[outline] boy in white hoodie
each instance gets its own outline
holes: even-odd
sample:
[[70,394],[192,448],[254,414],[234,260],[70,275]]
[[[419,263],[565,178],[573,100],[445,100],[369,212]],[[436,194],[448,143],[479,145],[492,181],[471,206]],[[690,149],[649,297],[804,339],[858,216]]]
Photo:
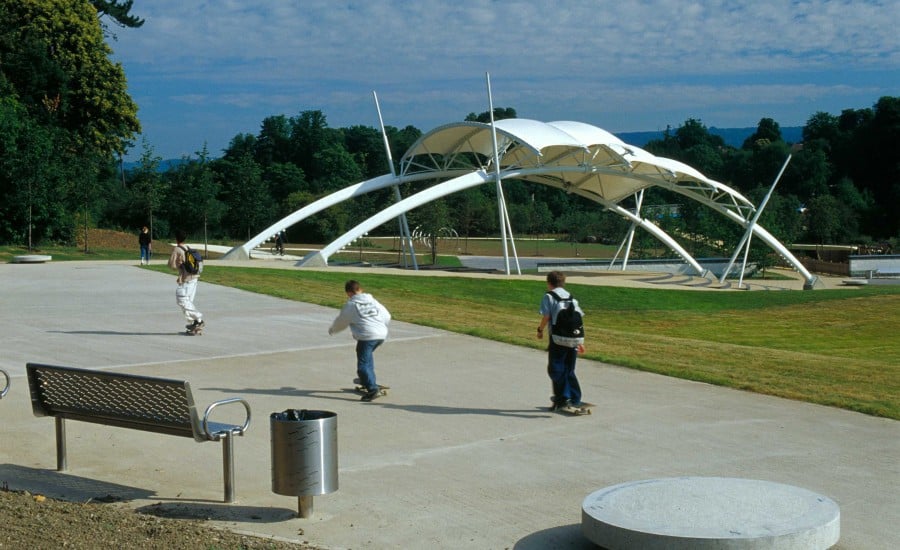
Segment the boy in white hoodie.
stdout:
[[389,311],[370,294],[364,292],[356,280],[348,280],[345,285],[345,291],[349,299],[345,304],[329,329],[329,335],[337,334],[349,326],[353,337],[357,342],[356,348],[357,360],[357,374],[361,384],[367,392],[362,396],[361,401],[371,401],[380,395],[380,390],[376,380],[373,353],[384,341],[388,333],[388,324],[392,318]]

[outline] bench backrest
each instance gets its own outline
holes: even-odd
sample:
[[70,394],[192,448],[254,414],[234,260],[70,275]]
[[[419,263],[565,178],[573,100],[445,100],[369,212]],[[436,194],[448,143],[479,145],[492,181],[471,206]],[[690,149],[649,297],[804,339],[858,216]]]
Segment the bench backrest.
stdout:
[[33,409],[35,416],[51,416],[194,438],[201,442],[198,416],[188,382],[175,380],[119,373],[97,371],[67,367],[28,363],[26,367]]

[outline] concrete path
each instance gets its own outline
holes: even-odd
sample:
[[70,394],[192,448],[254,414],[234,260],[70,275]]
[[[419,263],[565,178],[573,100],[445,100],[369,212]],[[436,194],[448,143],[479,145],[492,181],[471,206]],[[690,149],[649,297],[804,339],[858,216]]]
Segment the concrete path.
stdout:
[[[795,485],[828,496],[841,505],[841,549],[900,548],[900,422],[665,377],[582,360],[577,369],[587,400],[598,404],[592,416],[568,417],[549,413],[544,353],[399,322],[392,323],[390,340],[375,353],[379,382],[393,386],[390,396],[364,404],[350,391],[356,363],[350,335],[326,336],[336,310],[201,283],[196,302],[208,319],[204,337],[179,336],[184,321],[174,301],[174,278],[125,263],[50,263],[37,265],[0,264],[0,367],[12,376],[12,389],[0,403],[0,485],[76,500],[115,498],[129,507],[171,517],[205,519],[231,529],[338,548],[590,549],[591,545],[581,534],[581,503],[587,495],[600,488],[633,480],[682,476],[741,477]],[[250,401],[255,416],[249,434],[235,441],[236,504],[223,504],[220,445],[77,422],[67,423],[69,471],[56,473],[53,420],[33,417],[23,367],[28,360],[190,380],[200,408],[218,399],[241,395]],[[315,498],[315,515],[308,519],[297,519],[297,500],[271,492],[269,414],[291,408],[333,411],[338,415],[340,490]],[[545,287],[535,276],[536,301]]]

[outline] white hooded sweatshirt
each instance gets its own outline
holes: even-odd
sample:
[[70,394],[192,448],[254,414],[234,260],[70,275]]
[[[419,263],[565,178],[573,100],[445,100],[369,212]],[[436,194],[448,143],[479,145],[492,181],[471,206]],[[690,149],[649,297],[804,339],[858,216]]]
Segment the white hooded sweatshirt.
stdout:
[[371,340],[384,340],[388,333],[388,325],[391,319],[389,311],[369,293],[360,293],[352,295],[341,309],[340,313],[329,329],[329,334],[337,334],[349,326],[354,339],[366,341]]

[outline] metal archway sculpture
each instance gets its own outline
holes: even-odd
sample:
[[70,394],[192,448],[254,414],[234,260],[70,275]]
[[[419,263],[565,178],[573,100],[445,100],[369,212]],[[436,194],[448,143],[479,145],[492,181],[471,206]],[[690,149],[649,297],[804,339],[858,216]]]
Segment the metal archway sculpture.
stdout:
[[[353,185],[315,201],[277,222],[246,243],[229,251],[225,258],[249,257],[250,251],[271,235],[331,206],[368,192],[400,184],[427,180],[440,182],[393,204],[351,229],[320,250],[304,257],[298,265],[327,265],[330,256],[357,238],[398,216],[436,199],[478,185],[508,179],[516,179],[557,188],[589,199],[647,231],[687,262],[701,276],[708,276],[706,270],[671,236],[651,221],[620,205],[622,201],[647,188],[660,187],[687,197],[713,209],[746,229],[752,226],[752,233],[780,255],[805,278],[805,288],[812,288],[817,279],[773,236],[760,225],[750,223],[756,208],[747,198],[724,184],[711,180],[690,166],[675,160],[656,156],[638,147],[625,143],[609,132],[588,124],[571,121],[543,122],[527,119],[503,119],[493,125],[476,122],[460,122],[441,126],[421,136],[401,157],[399,174],[382,176]],[[496,129],[498,165],[494,166],[493,130]]]

